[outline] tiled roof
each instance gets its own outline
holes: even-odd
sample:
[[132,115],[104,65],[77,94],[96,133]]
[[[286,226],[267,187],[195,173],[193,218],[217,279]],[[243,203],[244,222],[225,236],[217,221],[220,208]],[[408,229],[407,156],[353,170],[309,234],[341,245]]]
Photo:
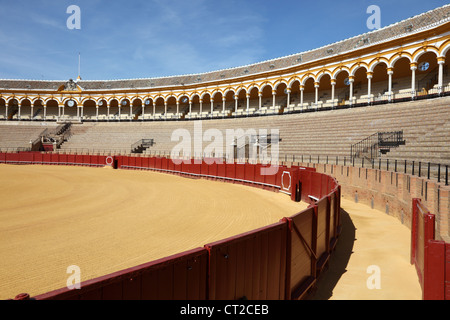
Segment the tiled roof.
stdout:
[[[284,57],[244,66],[199,74],[143,79],[117,80],[83,81],[78,82],[84,91],[127,89],[148,89],[160,87],[190,85],[215,81],[223,80],[286,68],[328,57],[341,54],[359,48],[372,45],[383,42],[427,29],[444,23],[450,21],[450,5],[446,5],[441,7],[377,30],[316,49]],[[68,80],[54,81],[24,80],[0,80],[0,89],[15,89],[55,91]]]

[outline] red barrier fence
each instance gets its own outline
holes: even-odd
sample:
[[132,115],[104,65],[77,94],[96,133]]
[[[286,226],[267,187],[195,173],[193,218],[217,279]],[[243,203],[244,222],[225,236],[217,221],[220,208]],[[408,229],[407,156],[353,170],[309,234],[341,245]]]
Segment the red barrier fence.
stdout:
[[[48,154],[33,153],[29,154],[0,154],[0,163],[15,164],[42,164],[77,165],[98,167],[112,164],[119,169],[138,170],[150,170],[187,176],[247,184],[289,194],[293,201],[305,201],[311,204],[309,208],[291,217],[282,219],[279,223],[225,240],[206,245],[202,248],[109,275],[82,283],[80,290],[70,290],[66,288],[35,297],[36,300],[76,300],[81,299],[98,300],[125,299],[144,300],[232,300],[236,299],[265,300],[303,299],[315,283],[334,249],[340,233],[340,205],[341,189],[334,178],[316,172],[311,168],[278,166],[273,168],[271,175],[266,175],[268,166],[257,164],[211,164],[204,162],[174,162],[165,158],[139,158],[122,156],[114,157]],[[22,299],[28,295],[19,295],[16,299]]]
[[435,241],[435,215],[431,214],[428,210],[422,203],[420,199],[413,199],[411,253],[411,264],[415,265],[422,290],[424,300],[450,300],[450,244],[440,241]]

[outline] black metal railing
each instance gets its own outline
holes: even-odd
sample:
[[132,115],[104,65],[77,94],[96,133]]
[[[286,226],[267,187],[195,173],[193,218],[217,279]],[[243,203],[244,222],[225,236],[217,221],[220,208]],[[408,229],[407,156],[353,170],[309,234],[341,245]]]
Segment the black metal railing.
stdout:
[[351,146],[351,151],[350,156],[357,158],[365,158],[370,160],[377,158],[382,154],[387,154],[391,148],[396,148],[401,145],[405,145],[406,142],[403,138],[403,131],[397,131],[395,132],[379,132],[374,134]]

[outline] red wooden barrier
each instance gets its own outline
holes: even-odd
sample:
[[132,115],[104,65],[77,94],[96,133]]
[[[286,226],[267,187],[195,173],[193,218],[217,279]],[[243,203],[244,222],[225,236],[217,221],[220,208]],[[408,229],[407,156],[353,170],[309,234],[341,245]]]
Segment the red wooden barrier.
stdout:
[[320,273],[325,265],[328,261],[330,254],[330,250],[329,246],[330,242],[330,212],[329,208],[328,197],[324,197],[314,206],[317,211],[317,255],[318,259],[317,264],[317,271]]
[[285,300],[286,259],[287,233],[287,225],[284,221],[270,226],[225,240],[204,246],[210,253],[209,300],[235,300],[239,299],[260,300]]
[[228,178],[235,179],[236,175],[236,169],[235,164],[228,164],[227,162],[226,167],[226,177]]
[[208,257],[208,252],[203,248],[199,248],[194,250],[152,262],[82,283],[80,290],[70,290],[66,288],[35,297],[36,300],[206,300],[207,286],[206,280]]
[[411,235],[411,264],[415,265],[422,291],[424,300],[439,300],[450,299],[450,297],[446,297],[447,284],[446,281],[448,277],[448,264],[446,260],[450,260],[450,257],[446,257],[447,247],[449,245],[442,241],[435,241],[435,216],[429,212],[427,208],[421,203],[420,199],[413,199],[413,205]]
[[288,253],[288,265],[289,275],[286,280],[287,295],[287,299],[302,299],[310,288],[315,284],[317,273],[317,211],[312,207],[290,218],[285,218],[289,225],[287,255]]

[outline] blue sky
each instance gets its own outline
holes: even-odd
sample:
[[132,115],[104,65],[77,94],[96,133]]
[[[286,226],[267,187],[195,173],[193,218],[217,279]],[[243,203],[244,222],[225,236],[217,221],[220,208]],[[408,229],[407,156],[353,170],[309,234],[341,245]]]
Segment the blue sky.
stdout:
[[[335,1],[315,0],[279,1],[255,0],[114,0],[0,0],[0,79],[65,80],[78,77],[78,53],[81,52],[81,73],[83,80],[100,80],[146,78],[199,73],[241,66],[306,51],[368,32],[367,19],[371,16],[365,12],[370,5],[380,6],[382,27],[447,4],[447,1],[429,0],[372,0],[343,0]],[[81,10],[81,30],[69,30],[65,22],[72,15],[65,12],[70,5],[77,5]]]

